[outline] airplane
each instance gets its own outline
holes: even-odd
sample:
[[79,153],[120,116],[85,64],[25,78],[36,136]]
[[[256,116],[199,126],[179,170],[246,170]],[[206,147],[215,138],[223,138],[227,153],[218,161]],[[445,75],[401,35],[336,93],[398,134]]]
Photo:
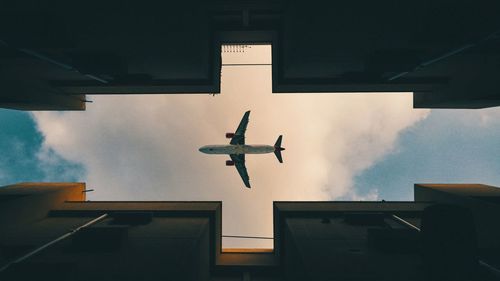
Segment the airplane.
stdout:
[[228,145],[208,145],[198,148],[200,152],[208,154],[228,154],[232,160],[226,160],[226,166],[235,166],[244,183],[247,188],[251,188],[249,178],[245,164],[245,154],[259,154],[274,153],[280,163],[283,163],[281,152],[286,148],[281,147],[282,135],[279,136],[274,146],[268,145],[249,145],[245,144],[245,132],[249,119],[250,111],[246,111],[235,133],[226,133],[226,138],[231,139],[230,144]]

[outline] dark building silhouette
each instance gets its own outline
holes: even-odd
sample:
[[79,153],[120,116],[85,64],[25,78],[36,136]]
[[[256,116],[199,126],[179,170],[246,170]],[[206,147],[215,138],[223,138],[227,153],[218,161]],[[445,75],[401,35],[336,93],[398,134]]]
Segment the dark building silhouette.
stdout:
[[[495,0],[465,1],[446,0],[368,1],[206,1],[197,0],[144,2],[115,0],[105,1],[42,1],[20,0],[0,3],[0,107],[24,110],[84,110],[88,94],[125,94],[220,93],[221,44],[272,43],[273,93],[356,92],[413,92],[415,108],[482,108],[500,105],[500,3]],[[222,202],[85,202],[85,183],[27,183],[0,188],[0,280],[421,280],[498,280],[500,275],[499,189],[483,185],[415,185],[415,202],[274,202],[274,246],[272,250],[222,249]]]
[[[221,249],[222,202],[113,202],[85,201],[85,183],[27,183],[0,188],[0,280],[243,280],[338,280],[494,280],[498,278],[500,262],[498,251],[498,224],[494,218],[500,209],[496,199],[500,193],[500,189],[482,185],[415,185],[415,202],[274,202],[274,250]],[[488,203],[475,205],[473,200],[482,200]]]
[[433,108],[478,108],[498,106],[500,102],[498,83],[500,52],[500,4],[495,0],[465,1],[444,0],[372,1],[236,1],[156,1],[146,4],[140,1],[54,1],[44,2],[21,0],[1,3],[0,11],[0,107],[30,110],[85,110],[85,94],[209,93],[220,93],[220,45],[226,43],[271,43],[273,47],[273,92],[414,92],[414,107]]

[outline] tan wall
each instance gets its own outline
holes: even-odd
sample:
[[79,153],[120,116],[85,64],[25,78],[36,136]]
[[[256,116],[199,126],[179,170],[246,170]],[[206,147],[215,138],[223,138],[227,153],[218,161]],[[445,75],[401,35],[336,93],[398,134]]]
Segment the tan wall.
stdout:
[[41,219],[47,216],[49,211],[56,208],[66,201],[85,201],[85,183],[21,183],[0,188],[0,199],[2,200],[0,204],[0,225],[7,227],[12,227],[18,224],[23,224]]

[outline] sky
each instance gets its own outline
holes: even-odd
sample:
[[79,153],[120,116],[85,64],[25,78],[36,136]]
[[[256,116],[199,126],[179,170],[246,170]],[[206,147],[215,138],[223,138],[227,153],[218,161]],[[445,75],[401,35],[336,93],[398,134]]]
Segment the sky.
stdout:
[[[84,112],[23,112],[0,109],[0,148],[4,157],[0,158],[0,185],[26,181],[84,181],[93,192],[87,194],[89,200],[214,200],[223,202],[223,234],[228,235],[242,235],[272,237],[272,201],[292,200],[413,200],[413,183],[433,182],[438,183],[476,182],[500,186],[500,112],[497,108],[478,110],[442,110],[412,109],[412,93],[384,94],[271,94],[271,65],[245,66],[228,66],[222,68],[221,94],[171,95],[91,96],[92,102]],[[278,163],[274,155],[247,155],[246,163],[253,189],[245,188],[235,168],[225,166],[226,156],[201,154],[197,149],[203,145],[228,143],[224,133],[234,132],[245,110],[252,110],[246,136],[247,144],[274,144],[278,135],[283,134],[283,164]],[[270,46],[252,46],[243,52],[225,51],[222,63],[271,63]],[[223,239],[223,247],[272,247],[272,241],[232,239]]]

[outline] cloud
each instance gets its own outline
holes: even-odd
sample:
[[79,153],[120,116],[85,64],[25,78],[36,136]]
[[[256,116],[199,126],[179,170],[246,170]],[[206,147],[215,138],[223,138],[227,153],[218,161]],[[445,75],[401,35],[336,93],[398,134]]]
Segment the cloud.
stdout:
[[[78,179],[76,171],[81,171],[81,167],[69,163],[53,152],[49,154],[50,150],[49,148],[40,149],[42,142],[40,135],[35,131],[35,123],[28,112],[9,110],[4,109],[0,111],[0,118],[2,121],[2,129],[0,132],[0,148],[2,151],[2,156],[0,159],[0,186],[29,181],[73,181]],[[51,157],[51,161],[47,161],[49,156]],[[41,158],[42,154],[46,156]],[[83,173],[78,173],[79,176]]]
[[[435,110],[422,122],[417,125],[406,130],[398,140],[397,153],[392,153],[384,157],[384,160],[372,166],[356,178],[356,185],[366,189],[374,187],[380,189],[379,197],[388,200],[413,200],[413,183],[478,183],[499,186],[500,182],[500,176],[498,172],[500,168],[500,149],[498,145],[500,137],[500,107],[479,110],[461,109],[450,110],[446,109]],[[482,122],[486,116],[488,118],[486,122]]]
[[[86,182],[95,192],[88,195],[91,200],[223,200],[223,233],[232,235],[272,236],[272,200],[330,200],[344,196],[356,200],[378,198],[376,189],[370,194],[357,194],[353,187],[353,177],[371,166],[396,148],[398,135],[405,129],[425,118],[430,111],[412,109],[412,94],[344,95],[304,94],[271,94],[271,69],[262,67],[224,69],[222,95],[214,97],[206,95],[108,96],[94,96],[86,112],[37,112],[33,114],[39,130],[44,136],[43,149],[50,149],[67,160],[81,164],[87,169]],[[279,134],[283,134],[284,164],[279,164],[273,155],[247,155],[247,166],[253,188],[249,190],[244,187],[234,167],[225,167],[224,162],[228,157],[201,154],[198,149],[201,145],[227,143],[224,134],[235,130],[244,111],[252,109],[247,133],[247,143],[273,144]],[[254,242],[250,245],[230,240],[225,246],[260,246]]]
[[44,145],[35,153],[37,154],[33,155],[37,162],[36,168],[41,172],[42,178],[36,181],[48,181],[46,182],[55,181],[80,181],[84,180],[86,175],[84,167],[80,166],[78,161],[70,162],[64,159],[49,146]]

